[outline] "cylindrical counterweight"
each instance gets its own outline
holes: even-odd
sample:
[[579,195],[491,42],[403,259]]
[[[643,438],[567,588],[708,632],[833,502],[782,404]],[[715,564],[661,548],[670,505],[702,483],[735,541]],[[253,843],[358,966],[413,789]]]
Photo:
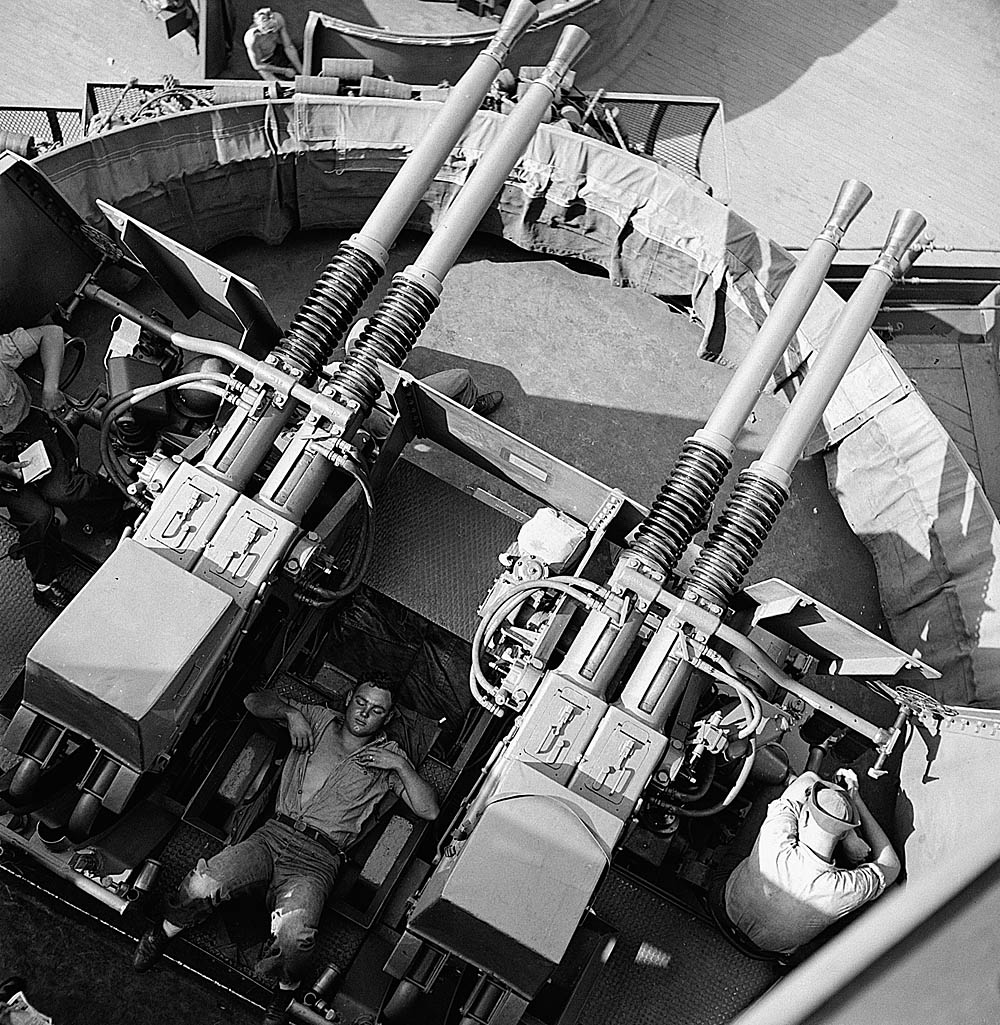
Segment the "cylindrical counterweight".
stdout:
[[900,270],[900,265],[926,224],[922,215],[912,210],[901,210],[896,213],[885,244],[877,260],[867,271],[835,323],[827,340],[757,463],[767,467],[772,473],[776,470],[789,474],[797,462],[873,322],[889,289]]

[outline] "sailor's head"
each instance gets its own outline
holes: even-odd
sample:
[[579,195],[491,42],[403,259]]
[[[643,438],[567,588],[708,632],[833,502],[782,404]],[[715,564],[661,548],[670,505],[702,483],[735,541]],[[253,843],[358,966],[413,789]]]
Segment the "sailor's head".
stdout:
[[345,716],[345,723],[349,732],[358,737],[374,736],[391,720],[394,709],[395,697],[392,684],[383,678],[374,678],[360,683],[349,695]]
[[811,790],[803,808],[805,822],[836,839],[858,826],[860,821],[856,808],[849,794],[841,787],[818,780]]
[[278,23],[276,15],[272,8],[266,7],[257,10],[253,16],[253,23],[258,31],[268,33],[278,31]]

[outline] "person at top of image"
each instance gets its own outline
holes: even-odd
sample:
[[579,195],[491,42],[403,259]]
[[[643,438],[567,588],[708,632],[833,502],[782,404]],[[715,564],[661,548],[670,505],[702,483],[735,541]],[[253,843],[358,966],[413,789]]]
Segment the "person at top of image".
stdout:
[[297,74],[302,74],[302,62],[288,32],[285,20],[281,13],[270,8],[261,8],[254,13],[251,25],[244,36],[244,44],[252,67],[266,80],[291,79]]

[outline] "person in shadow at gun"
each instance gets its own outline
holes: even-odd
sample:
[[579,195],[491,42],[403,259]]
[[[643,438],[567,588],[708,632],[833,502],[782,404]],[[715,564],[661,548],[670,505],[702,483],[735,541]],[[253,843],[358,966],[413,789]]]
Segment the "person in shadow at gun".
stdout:
[[728,873],[720,873],[710,888],[709,899],[717,918],[754,954],[773,954],[780,959],[797,958],[834,923],[881,895],[898,877],[901,864],[885,832],[872,815],[859,793],[857,775],[850,769],[839,769],[835,777],[843,786],[826,782],[810,770],[794,779],[777,799],[771,802],[751,852]]
[[[23,557],[33,582],[33,597],[37,604],[58,611],[64,608],[74,595],[58,581],[59,530],[54,506],[101,531],[122,525],[122,498],[115,487],[107,481],[81,469],[65,451],[55,419],[66,411],[66,399],[59,387],[66,341],[63,330],[54,324],[0,332],[0,506],[6,507],[11,524],[18,530],[18,541],[8,553],[8,557]],[[18,370],[23,361],[39,354],[43,373],[41,409],[32,408],[30,393]],[[51,468],[28,484],[24,482],[22,453],[35,442],[41,442]]]

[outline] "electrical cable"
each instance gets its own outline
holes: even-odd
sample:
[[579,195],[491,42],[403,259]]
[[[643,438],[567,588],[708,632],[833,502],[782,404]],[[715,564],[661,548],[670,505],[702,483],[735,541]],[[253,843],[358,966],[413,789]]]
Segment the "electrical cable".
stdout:
[[317,607],[326,607],[353,593],[361,584],[369,566],[375,548],[375,504],[374,495],[370,482],[362,470],[348,463],[341,467],[359,484],[365,499],[365,516],[362,527],[363,535],[356,546],[345,576],[345,581],[338,589],[326,589],[315,583],[304,583],[300,589],[299,599],[305,604]]
[[[111,431],[115,421],[129,407],[135,405],[149,397],[170,389],[196,386],[201,390],[209,390],[226,398],[232,383],[228,375],[206,371],[178,375],[155,384],[133,388],[114,397],[102,410],[100,433],[100,451],[102,462],[112,480],[125,495],[147,509],[152,505],[147,499],[133,494],[129,489],[135,481],[126,470],[111,444]],[[211,387],[222,384],[226,390]]]
[[683,817],[696,818],[708,817],[719,813],[731,804],[740,793],[748,778],[756,756],[756,742],[751,738],[750,749],[745,757],[738,776],[728,794],[716,805],[703,809],[690,809],[674,806],[675,813]]
[[576,577],[553,577],[537,581],[525,581],[512,585],[492,609],[485,609],[473,638],[471,647],[470,690],[475,700],[493,714],[498,716],[504,714],[505,708],[495,700],[496,689],[486,678],[482,668],[482,652],[487,640],[492,641],[492,637],[499,625],[518,605],[522,604],[527,594],[541,590],[555,590],[585,605],[595,598],[602,598],[607,593],[605,588],[585,579]]
[[712,667],[701,665],[697,667],[724,683],[735,691],[747,713],[747,724],[737,733],[737,739],[744,739],[755,732],[763,718],[763,711],[759,698],[745,682],[739,679],[731,664],[722,655],[707,646],[702,654],[716,665]]

